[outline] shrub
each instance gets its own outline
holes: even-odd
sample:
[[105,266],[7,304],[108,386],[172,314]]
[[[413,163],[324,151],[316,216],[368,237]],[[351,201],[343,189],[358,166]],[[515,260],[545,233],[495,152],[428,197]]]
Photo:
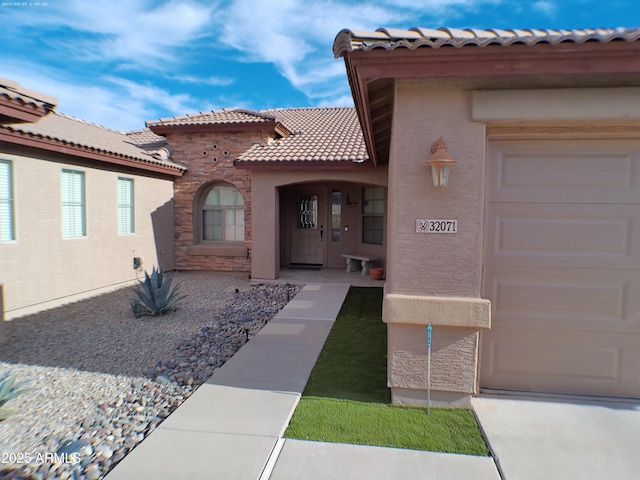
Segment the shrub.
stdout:
[[178,290],[178,286],[171,287],[172,276],[164,276],[163,269],[154,267],[150,276],[146,271],[144,281],[140,281],[139,283],[133,290],[137,298],[131,300],[131,308],[136,318],[143,316],[155,316],[162,315],[177,308],[178,302],[186,296],[179,296]]
[[14,413],[13,409],[5,405],[7,402],[26,391],[24,385],[29,382],[17,382],[15,376],[9,372],[4,372],[0,377],[0,421],[4,421],[11,415]]

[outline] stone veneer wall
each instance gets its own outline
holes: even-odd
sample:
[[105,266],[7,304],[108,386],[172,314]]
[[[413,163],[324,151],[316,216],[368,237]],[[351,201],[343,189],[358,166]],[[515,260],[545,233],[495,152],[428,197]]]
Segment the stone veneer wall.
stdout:
[[[265,140],[265,133],[257,132],[217,133],[204,132],[200,133],[173,133],[166,136],[172,150],[172,160],[187,165],[189,169],[183,177],[176,179],[174,186],[175,248],[175,268],[179,270],[204,270],[250,272],[251,268],[252,210],[250,173],[246,170],[236,169],[233,164],[238,155],[254,144]],[[202,187],[217,182],[231,184],[237,188],[244,198],[245,228],[244,248],[232,248],[240,245],[227,243],[200,243],[194,232],[194,199]],[[226,149],[228,155],[223,155]]]

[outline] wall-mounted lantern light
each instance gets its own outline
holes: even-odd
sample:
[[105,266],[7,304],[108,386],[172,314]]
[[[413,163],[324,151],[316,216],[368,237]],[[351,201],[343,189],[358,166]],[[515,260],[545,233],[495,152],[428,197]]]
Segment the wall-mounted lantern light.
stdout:
[[431,151],[432,154],[426,162],[431,171],[433,186],[436,187],[443,187],[447,186],[451,167],[456,162],[447,151],[447,147],[442,137],[441,137],[432,144]]

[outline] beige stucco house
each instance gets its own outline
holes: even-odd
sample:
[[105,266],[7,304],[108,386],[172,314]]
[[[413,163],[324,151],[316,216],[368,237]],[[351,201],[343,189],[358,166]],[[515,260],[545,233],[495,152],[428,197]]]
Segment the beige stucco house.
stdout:
[[[185,167],[168,161],[163,138],[146,131],[124,134],[55,112],[56,100],[41,93],[30,91],[12,81],[0,79],[0,279],[5,317],[9,319],[93,295],[131,283],[156,264],[173,270],[173,179],[183,174]],[[142,264],[134,269],[134,258]]]
[[[282,267],[334,268],[384,266],[386,273],[383,319],[388,325],[388,382],[395,403],[424,404],[427,397],[426,325],[432,325],[431,400],[436,404],[465,407],[481,388],[640,398],[640,155],[640,29],[563,30],[383,29],[373,32],[343,30],[335,38],[334,55],[344,59],[356,108],[328,108],[212,111],[149,121],[145,130],[124,134],[55,113],[55,101],[0,81],[0,164],[10,181],[0,185],[0,227],[0,283],[5,283],[5,308],[11,316],[71,299],[133,280],[132,258],[142,257],[147,270],[155,263],[180,270],[216,270],[245,272],[255,279],[277,279]],[[436,186],[428,160],[452,158],[447,186]],[[126,198],[130,179],[135,186],[135,232],[124,233],[132,202],[119,201],[119,186]],[[84,217],[70,191],[82,182]]]
[[[383,317],[388,326],[388,378],[395,402],[422,403],[426,398],[426,324],[432,324],[432,397],[436,402],[463,405],[481,388],[632,397],[640,397],[640,98],[640,30],[527,30],[381,29],[375,32],[341,31],[334,41],[334,55],[343,57],[370,158],[377,166],[387,169],[387,274]],[[442,136],[454,161],[447,187],[434,188],[428,166],[432,144]],[[457,232],[424,234],[416,220],[457,220]]]

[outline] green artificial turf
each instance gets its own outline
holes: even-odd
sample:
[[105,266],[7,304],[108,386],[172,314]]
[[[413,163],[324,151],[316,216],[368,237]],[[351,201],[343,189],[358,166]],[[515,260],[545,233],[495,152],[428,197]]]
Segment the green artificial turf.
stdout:
[[307,386],[285,434],[287,438],[343,443],[360,444],[477,455],[489,455],[472,411],[468,409],[450,409],[430,408],[430,415],[426,415],[425,408],[393,407],[390,403],[390,392],[386,385],[386,325],[381,321],[382,288],[352,288],[348,295],[320,356],[312,372]]

